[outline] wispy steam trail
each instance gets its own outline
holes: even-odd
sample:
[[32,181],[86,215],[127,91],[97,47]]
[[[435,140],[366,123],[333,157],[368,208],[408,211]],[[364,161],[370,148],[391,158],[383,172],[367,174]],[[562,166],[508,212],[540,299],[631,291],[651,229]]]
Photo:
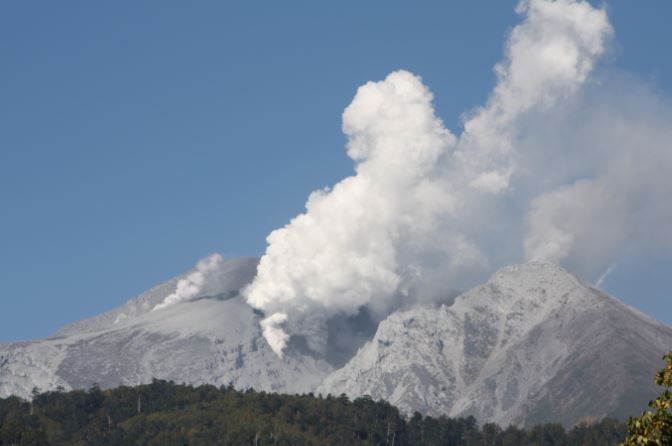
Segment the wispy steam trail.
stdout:
[[610,265],[597,279],[595,282],[595,288],[602,289],[602,287],[608,276],[612,273],[615,268],[615,265]]
[[194,271],[188,274],[186,278],[180,279],[177,284],[176,290],[165,298],[164,301],[154,307],[152,311],[160,310],[179,303],[190,301],[200,296],[208,279],[218,270],[223,261],[222,255],[217,254],[212,254],[198,262]]

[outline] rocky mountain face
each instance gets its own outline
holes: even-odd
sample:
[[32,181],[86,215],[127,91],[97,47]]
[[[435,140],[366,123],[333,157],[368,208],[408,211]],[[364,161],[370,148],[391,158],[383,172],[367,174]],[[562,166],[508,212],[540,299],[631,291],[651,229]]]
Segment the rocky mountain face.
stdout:
[[29,396],[33,386],[45,391],[60,385],[66,388],[89,388],[94,382],[105,388],[121,385],[145,383],[157,378],[195,384],[206,383],[225,385],[232,383],[238,388],[253,388],[262,390],[293,393],[313,390],[333,369],[328,364],[290,349],[283,359],[278,358],[268,346],[259,329],[260,316],[240,298],[238,291],[251,280],[256,272],[257,259],[240,259],[226,262],[220,270],[221,292],[214,296],[205,296],[189,303],[177,305],[158,311],[150,311],[175,289],[178,277],[156,287],[110,312],[67,326],[50,338],[39,341],[0,344],[0,396],[14,395]]
[[657,391],[652,382],[653,371],[662,365],[661,356],[672,347],[672,329],[646,316],[590,286],[556,265],[538,262],[504,268],[484,284],[458,297],[452,305],[399,311],[382,321],[373,335],[344,366],[309,354],[300,342],[291,343],[283,360],[274,355],[262,336],[258,324],[261,315],[251,309],[239,295],[239,290],[254,278],[257,259],[239,259],[226,262],[219,272],[219,293],[156,311],[150,311],[174,290],[179,277],[158,286],[110,312],[65,327],[52,337],[41,341],[0,344],[0,395],[28,396],[32,389],[86,388],[97,382],[103,387],[148,382],[152,377],[189,383],[233,384],[237,387],[291,393],[309,391],[386,399],[408,413],[416,411],[434,415],[473,415],[481,422],[527,425],[550,421],[572,425],[586,417],[614,416],[622,419],[641,410]]
[[323,393],[358,395],[366,394],[387,400],[409,413],[416,411],[436,415],[462,416],[473,415],[479,420],[508,424],[531,425],[551,420],[572,426],[585,417],[611,416],[623,419],[642,410],[657,391],[652,381],[653,372],[662,365],[661,356],[672,347],[672,329],[646,316],[588,285],[556,265],[544,261],[503,268],[486,283],[458,297],[453,305],[437,308],[419,308],[393,314],[381,323],[373,339],[360,349],[347,365],[331,374],[317,389]]

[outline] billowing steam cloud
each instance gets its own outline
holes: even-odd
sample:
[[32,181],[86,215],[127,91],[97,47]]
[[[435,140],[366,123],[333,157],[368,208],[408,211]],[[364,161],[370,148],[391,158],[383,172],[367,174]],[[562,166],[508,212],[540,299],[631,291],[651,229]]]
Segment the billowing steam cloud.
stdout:
[[[556,213],[564,211],[546,203],[557,203],[552,194],[572,194],[549,187],[566,186],[567,179],[578,175],[569,168],[557,178],[536,171],[539,147],[531,148],[537,134],[530,122],[541,117],[553,119],[555,113],[566,113],[585,84],[612,31],[605,12],[581,0],[533,0],[520,2],[517,10],[527,18],[511,32],[504,61],[495,67],[499,82],[485,106],[471,113],[459,138],[450,133],[434,113],[431,93],[418,77],[404,71],[394,72],[381,82],[370,82],[361,87],[343,115],[343,129],[348,138],[347,154],[356,162],[356,174],[339,182],[333,188],[312,193],[308,200],[305,212],[268,236],[268,248],[261,260],[256,279],[244,292],[249,303],[267,314],[261,326],[270,346],[281,356],[291,334],[305,336],[311,349],[322,352],[326,343],[324,324],[334,314],[354,314],[364,305],[375,315],[381,318],[392,309],[419,300],[442,298],[437,290],[453,287],[460,279],[491,267],[490,263],[519,257],[524,222],[520,213],[532,205],[525,251],[562,261],[571,251],[567,238],[575,237],[572,227],[558,226]],[[493,244],[504,227],[517,246],[508,241]],[[533,195],[548,190],[548,197]]]
[[512,31],[507,44],[505,61],[495,66],[498,82],[486,106],[465,123],[457,158],[461,163],[456,166],[468,176],[469,185],[486,192],[498,193],[507,189],[517,163],[516,139],[521,129],[520,119],[525,117],[526,113],[535,108],[541,111],[550,109],[572,96],[585,81],[593,69],[596,59],[603,53],[606,39],[612,32],[605,11],[593,9],[587,2],[572,0],[523,0],[518,5],[517,12],[527,15],[526,20]]
[[280,324],[293,326],[292,333],[305,334],[311,348],[321,352],[326,341],[322,327],[326,317],[341,312],[355,314],[363,304],[384,315],[401,295],[406,295],[423,270],[418,263],[430,251],[440,251],[440,256],[457,266],[477,263],[481,260],[478,252],[457,234],[444,233],[440,240],[431,240],[441,226],[440,218],[453,212],[457,205],[446,192],[438,167],[439,161],[455,148],[456,139],[435,116],[431,105],[432,95],[418,78],[407,72],[391,73],[384,82],[369,83],[359,89],[355,98],[343,114],[343,128],[349,139],[348,154],[356,163],[356,175],[343,180],[331,189],[314,192],[308,199],[305,213],[296,217],[285,227],[271,233],[268,238],[268,248],[259,265],[257,278],[245,293],[251,306],[264,310],[269,316],[262,324],[266,338],[279,355],[289,338]]
[[215,275],[223,261],[222,255],[217,254],[213,254],[197,262],[196,269],[183,278],[178,281],[174,292],[169,295],[159,304],[154,307],[152,311],[163,309],[182,302],[188,302],[202,295],[207,284],[215,281],[210,278]]
[[[542,193],[532,200],[529,213],[529,231],[524,241],[526,258],[543,258],[572,265],[575,269],[594,274],[606,269],[620,256],[642,253],[657,254],[672,250],[672,233],[669,229],[672,221],[672,182],[669,177],[672,170],[672,110],[655,99],[650,92],[631,83],[618,87],[618,93],[607,99],[600,97],[600,105],[582,125],[576,127],[580,133],[576,145],[585,149],[585,159],[591,170],[589,174]],[[577,137],[568,140],[572,144]]]

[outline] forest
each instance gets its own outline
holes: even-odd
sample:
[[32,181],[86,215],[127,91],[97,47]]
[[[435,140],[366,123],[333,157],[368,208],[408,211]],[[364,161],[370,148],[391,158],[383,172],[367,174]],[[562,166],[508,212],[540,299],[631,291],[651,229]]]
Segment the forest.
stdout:
[[617,445],[626,435],[626,424],[610,419],[566,430],[559,424],[547,424],[524,430],[511,426],[503,428],[493,424],[479,425],[473,417],[451,419],[446,417],[433,418],[416,413],[410,417],[404,417],[395,407],[384,401],[375,401],[367,396],[351,400],[345,396],[286,395],[205,385],[195,387],[155,379],[151,384],[102,390],[96,384],[88,390],[38,392],[36,388],[30,401],[14,397],[0,399],[0,445],[154,445],[171,446],[194,445],[387,445],[391,446],[444,445],[542,446],[551,445]]

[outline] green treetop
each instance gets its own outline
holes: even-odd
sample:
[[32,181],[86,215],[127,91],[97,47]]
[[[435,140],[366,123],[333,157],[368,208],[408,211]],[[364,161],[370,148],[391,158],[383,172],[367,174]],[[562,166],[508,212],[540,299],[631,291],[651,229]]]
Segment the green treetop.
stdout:
[[655,445],[659,446],[672,445],[672,412],[670,411],[672,407],[672,393],[670,390],[672,387],[672,351],[663,357],[666,362],[666,366],[661,370],[657,372],[655,379],[656,384],[663,386],[665,389],[658,397],[649,403],[652,410],[646,411],[639,417],[631,417],[628,421],[629,434],[625,441],[621,446],[630,446],[641,445],[650,446]]

